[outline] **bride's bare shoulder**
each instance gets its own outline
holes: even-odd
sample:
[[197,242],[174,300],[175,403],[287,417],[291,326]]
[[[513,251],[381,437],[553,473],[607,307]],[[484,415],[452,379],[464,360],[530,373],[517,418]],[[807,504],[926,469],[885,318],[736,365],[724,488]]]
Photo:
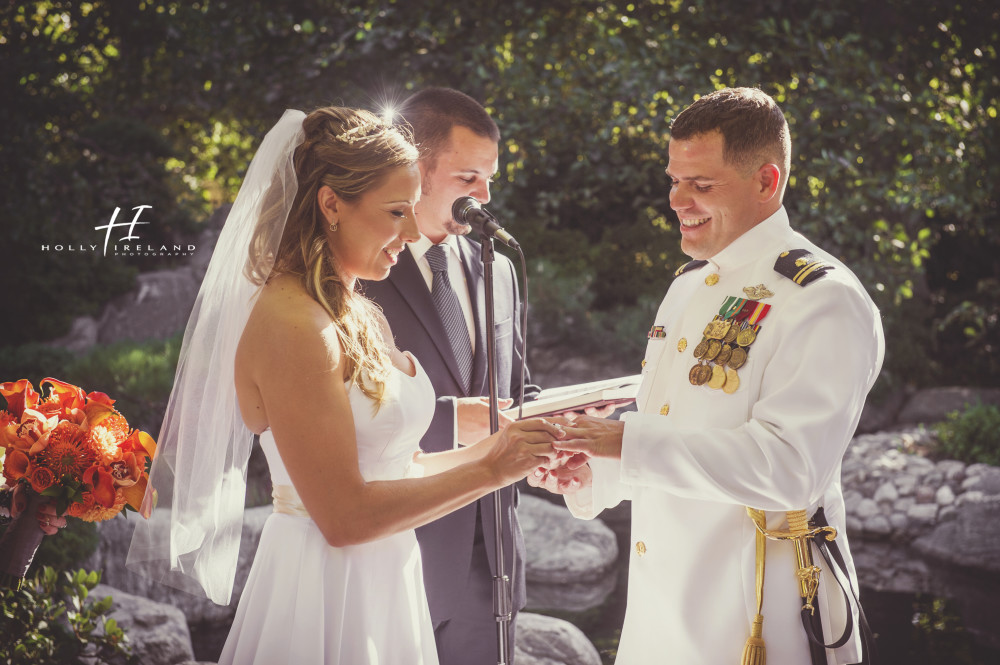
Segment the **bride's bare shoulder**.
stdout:
[[[331,319],[321,305],[306,291],[299,278],[292,275],[283,275],[272,278],[263,286],[248,320],[243,340],[253,347],[257,342],[273,349],[276,344],[289,349],[306,349],[321,344],[336,356],[339,347]],[[332,342],[336,348],[330,348]]]

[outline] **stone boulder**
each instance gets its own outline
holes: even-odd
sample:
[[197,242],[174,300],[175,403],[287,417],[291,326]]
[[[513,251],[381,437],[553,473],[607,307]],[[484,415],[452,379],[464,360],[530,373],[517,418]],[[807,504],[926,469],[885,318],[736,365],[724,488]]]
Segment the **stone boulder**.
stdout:
[[106,344],[126,340],[140,341],[169,338],[185,327],[200,286],[200,280],[196,277],[192,268],[186,266],[176,269],[152,271],[139,274],[133,290],[115,299],[106,305],[98,322],[98,344]]
[[88,316],[78,317],[71,323],[71,331],[66,335],[47,343],[76,352],[84,352],[99,344],[104,345],[123,340],[142,341],[150,339],[167,339],[185,328],[220,233],[231,207],[227,205],[216,210],[194,242],[182,241],[186,245],[193,245],[195,249],[190,257],[179,267],[140,273],[132,290],[105,304],[97,319]]
[[966,499],[960,509],[951,514],[951,518],[941,522],[929,533],[915,540],[913,546],[918,552],[937,560],[1000,575],[1000,496],[981,495]]
[[[176,607],[185,615],[190,624],[229,624],[235,614],[236,605],[248,575],[265,520],[273,512],[270,505],[246,509],[244,514],[242,535],[236,579],[231,601],[228,606],[219,606],[207,599],[159,583],[125,568],[125,561],[137,518],[133,515],[128,520],[118,517],[98,524],[100,539],[97,551],[81,565],[88,569],[102,571],[102,582],[123,591]],[[154,511],[151,519],[156,520],[168,517],[165,511]]]
[[520,612],[517,616],[516,638],[514,648],[514,662],[518,665],[601,665],[601,659],[597,650],[582,631],[569,622],[553,617],[525,612]]
[[90,597],[97,599],[112,596],[113,602],[110,615],[126,633],[137,661],[146,665],[172,665],[194,659],[189,629],[183,612],[175,607],[124,592],[101,583],[91,591]]
[[948,414],[954,411],[960,412],[977,403],[1000,405],[1000,388],[941,387],[925,389],[915,392],[907,401],[898,415],[897,420],[898,425],[909,425],[921,423],[928,425],[946,420]]
[[526,556],[527,608],[578,612],[602,605],[617,583],[616,563],[618,548],[615,535],[601,520],[580,520],[573,517],[566,507],[535,496],[523,494],[518,510],[519,520],[524,533]]

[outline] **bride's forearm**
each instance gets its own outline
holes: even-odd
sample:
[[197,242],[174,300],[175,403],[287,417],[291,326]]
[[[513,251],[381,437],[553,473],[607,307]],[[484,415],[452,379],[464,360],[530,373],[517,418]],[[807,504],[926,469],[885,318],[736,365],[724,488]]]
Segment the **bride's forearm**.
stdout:
[[426,476],[435,475],[467,463],[482,459],[500,434],[496,433],[474,444],[446,451],[428,453],[420,451],[414,454],[414,463],[422,467]]
[[493,469],[481,459],[481,453],[477,459],[445,469],[429,477],[367,482],[352,502],[355,508],[336,512],[323,517],[313,516],[330,545],[339,547],[367,542],[389,536],[398,532],[422,526],[478,499],[503,485]]

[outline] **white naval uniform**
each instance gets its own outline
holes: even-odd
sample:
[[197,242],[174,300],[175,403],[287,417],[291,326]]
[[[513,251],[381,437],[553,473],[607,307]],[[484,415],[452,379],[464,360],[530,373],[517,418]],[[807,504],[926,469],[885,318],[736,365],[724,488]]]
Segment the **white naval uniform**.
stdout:
[[[767,511],[769,528],[784,528],[784,510],[824,508],[857,586],[845,532],[845,512],[840,480],[842,458],[857,426],[865,398],[882,367],[884,340],[878,310],[856,277],[844,265],[791,229],[783,207],[697,269],[676,277],[659,309],[653,326],[662,326],[666,336],[648,341],[636,413],[626,413],[621,460],[593,460],[594,486],[566,498],[575,515],[588,519],[624,499],[632,499],[632,531],[627,610],[616,665],[675,663],[716,665],[738,663],[756,609],[754,527],[745,510],[746,505]],[[760,301],[772,305],[739,373],[739,387],[734,394],[689,382],[689,370],[698,362],[692,353],[727,296],[747,297],[742,288],[762,285],[775,294]],[[792,543],[768,541],[763,612],[768,665],[808,665],[810,658],[801,619]],[[805,248],[835,268],[803,287],[773,269],[780,252]],[[820,604],[827,643],[839,637],[844,627],[844,600],[831,574],[821,573]],[[856,663],[861,659],[856,616],[854,639],[835,651],[827,650],[829,663]],[[817,565],[827,566],[813,548]]]

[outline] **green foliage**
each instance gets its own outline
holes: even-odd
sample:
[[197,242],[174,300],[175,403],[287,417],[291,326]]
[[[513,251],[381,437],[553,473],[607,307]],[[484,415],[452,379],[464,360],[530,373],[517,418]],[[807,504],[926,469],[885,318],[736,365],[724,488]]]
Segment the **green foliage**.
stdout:
[[75,356],[70,352],[37,344],[0,348],[0,381],[15,381],[26,378],[38,389],[43,378],[51,377],[79,386],[88,392],[103,392],[115,400],[115,407],[128,421],[133,428],[144,430],[155,438],[160,426],[173,383],[183,335],[179,333],[168,339],[139,342],[125,341],[95,348],[83,355]]
[[594,269],[582,269],[572,271],[541,258],[529,267],[530,308],[529,317],[532,322],[532,332],[538,336],[528,338],[529,351],[534,345],[571,347],[579,354],[615,353],[619,357],[633,360],[637,363],[644,353],[647,332],[659,302],[659,298],[644,295],[637,304],[618,304],[602,309],[595,308]]
[[916,596],[913,601],[912,635],[907,642],[908,651],[906,662],[916,665],[942,663],[948,663],[954,665],[986,663],[977,652],[986,650],[977,646],[975,638],[964,627],[963,621],[955,603],[945,598],[935,597],[921,594]]
[[936,453],[948,459],[954,459],[969,463],[984,463],[1000,467],[1000,407],[990,404],[979,404],[968,406],[961,412],[956,411],[948,414],[948,419],[936,426],[939,443]]
[[43,379],[47,377],[60,378],[65,374],[65,370],[74,360],[74,354],[62,348],[51,347],[38,343],[29,343],[18,346],[6,347],[0,347],[0,382],[16,381],[22,379],[28,379],[37,390]]
[[126,417],[132,427],[141,429],[156,435],[172,385],[183,335],[179,333],[166,340],[151,340],[143,342],[124,341],[93,349],[85,354],[76,356],[62,349],[56,349],[33,343],[16,347],[0,348],[0,381],[14,381],[27,377],[38,390],[42,378],[51,377],[77,385],[87,391],[104,392],[116,401],[115,408]]
[[[572,318],[618,314],[660,298],[682,256],[664,172],[670,119],[698,95],[725,85],[759,86],[779,100],[789,119],[794,142],[793,167],[785,204],[795,225],[853,267],[882,308],[890,346],[884,379],[893,388],[909,383],[997,383],[1000,315],[994,294],[1000,277],[998,208],[1000,107],[1000,9],[990,0],[908,2],[849,0],[833,5],[791,0],[777,14],[722,0],[656,0],[640,3],[510,0],[502,13],[483,0],[460,3],[377,0],[268,2],[224,3],[39,1],[0,9],[1,86],[10,92],[0,106],[0,168],[13,176],[0,184],[0,214],[12,221],[6,248],[18,253],[2,262],[19,280],[14,309],[20,325],[0,329],[0,345],[61,334],[70,319],[126,288],[135,269],[156,267],[152,259],[122,260],[92,252],[39,253],[45,242],[94,244],[115,206],[154,205],[142,240],[185,234],[187,219],[232,199],[249,158],[264,132],[287,106],[306,109],[330,102],[378,108],[426,85],[452,85],[486,102],[504,132],[493,208],[529,251],[531,261],[567,276],[585,274],[591,292]],[[911,339],[919,344],[894,353],[891,346]]]
[[151,340],[144,342],[125,341],[102,347],[97,347],[86,355],[75,360],[67,366],[65,380],[92,391],[96,390],[104,392],[116,400],[115,408],[125,415],[132,427],[142,429],[156,436],[173,382],[183,334],[178,334],[166,340]]
[[115,620],[108,617],[112,602],[111,596],[97,601],[88,597],[100,580],[99,573],[81,570],[59,574],[52,567],[45,567],[32,578],[27,579],[20,590],[4,589],[0,598],[0,662],[12,665],[59,665],[120,662],[123,657],[129,662],[138,662],[131,654],[126,636]]

